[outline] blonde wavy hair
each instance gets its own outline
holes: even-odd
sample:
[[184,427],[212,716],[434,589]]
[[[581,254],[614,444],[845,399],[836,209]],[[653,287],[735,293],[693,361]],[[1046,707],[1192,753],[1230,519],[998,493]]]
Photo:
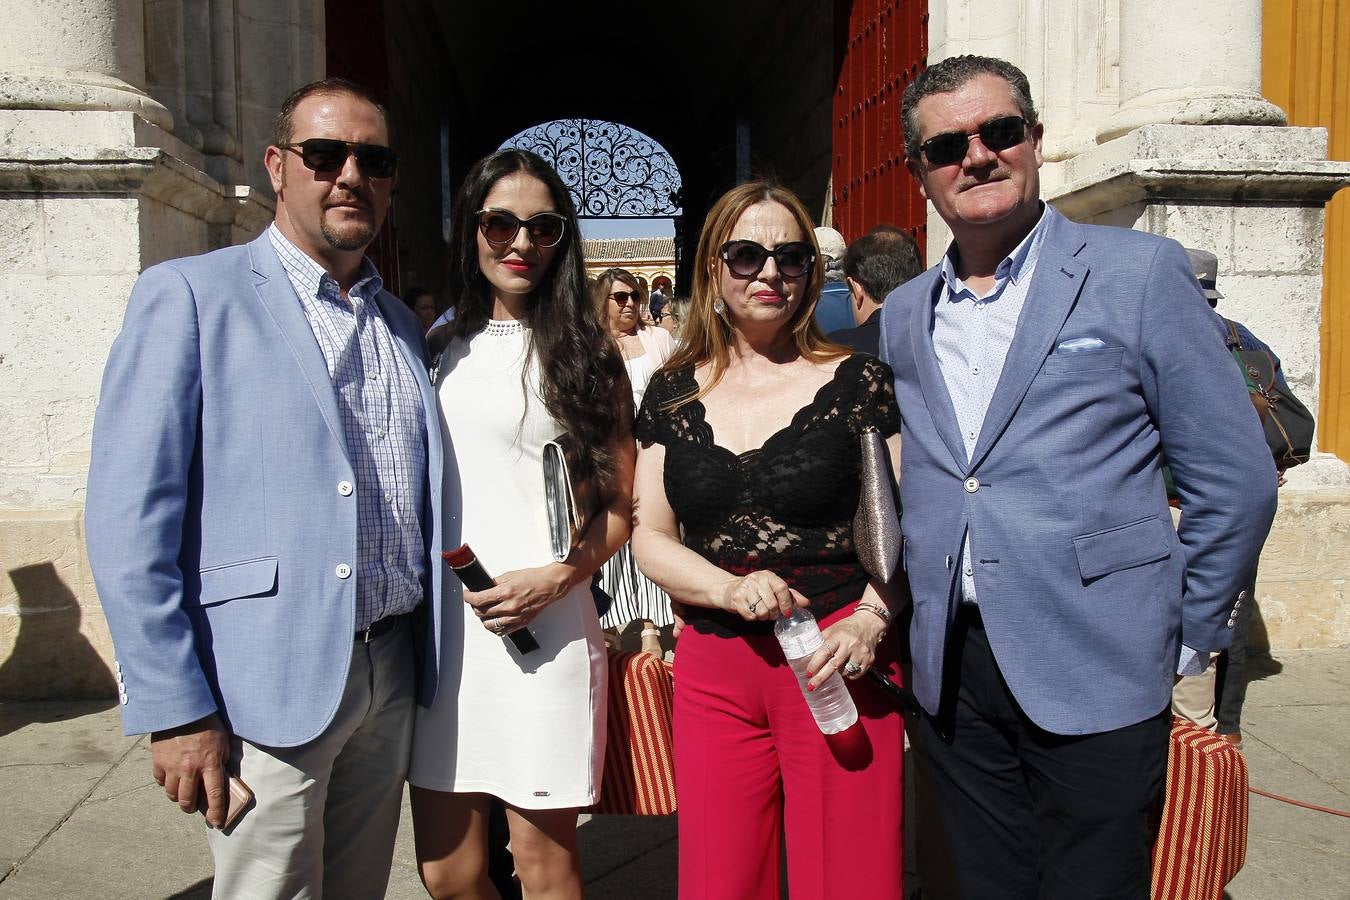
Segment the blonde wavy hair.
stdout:
[[814,234],[811,217],[793,192],[771,181],[757,180],[736,186],[720,197],[708,214],[698,242],[693,269],[693,288],[686,317],[681,324],[680,345],[662,367],[662,371],[672,371],[688,366],[711,365],[711,373],[705,384],[693,394],[676,399],[673,409],[703,397],[717,385],[728,367],[733,340],[731,324],[715,312],[714,305],[720,297],[721,246],[728,241],[737,222],[748,209],[762,202],[777,203],[790,213],[806,242],[814,247],[816,259],[808,275],[803,299],[787,324],[796,349],[801,356],[815,363],[828,362],[850,354],[850,350],[827,339],[814,319],[814,312],[822,290],[824,268]]

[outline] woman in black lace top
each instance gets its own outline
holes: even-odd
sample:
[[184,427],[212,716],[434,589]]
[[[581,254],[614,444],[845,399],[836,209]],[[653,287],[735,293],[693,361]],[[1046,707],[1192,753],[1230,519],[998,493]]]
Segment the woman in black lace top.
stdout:
[[[860,433],[876,428],[898,453],[899,420],[888,366],[825,341],[812,316],[822,286],[809,217],[794,194],[757,181],[732,189],[712,208],[700,238],[684,344],[649,383],[635,431],[640,443],[635,489],[634,551],[641,570],[681,604],[686,624],[676,650],[674,739],[679,822],[679,891],[688,898],[778,898],[780,845],[786,833],[790,896],[797,900],[828,897],[895,898],[901,895],[902,718],[874,688],[855,679],[874,664],[897,678],[896,637],[887,633],[892,598],[864,572],[855,555],[851,525],[859,498]],[[773,620],[803,605],[810,608],[822,625],[824,645],[809,662],[812,688],[837,670],[847,675],[861,724],[829,740],[819,731],[772,631]]]

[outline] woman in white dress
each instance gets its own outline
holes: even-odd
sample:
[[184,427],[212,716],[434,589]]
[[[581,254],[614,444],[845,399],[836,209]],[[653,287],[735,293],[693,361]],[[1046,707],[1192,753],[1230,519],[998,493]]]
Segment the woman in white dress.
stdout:
[[[648,382],[674,351],[675,343],[669,332],[659,326],[644,324],[641,315],[642,294],[638,278],[623,268],[612,268],[600,273],[592,284],[592,294],[600,320],[606,323],[621,352],[632,389],[634,409],[639,408]],[[622,633],[633,621],[641,622],[640,643],[644,652],[661,658],[660,628],[674,623],[668,596],[637,569],[630,546],[626,544],[604,565],[601,586],[614,602],[601,621],[603,628]]]
[[[527,897],[581,897],[575,830],[577,810],[596,801],[603,765],[606,685],[604,649],[590,585],[592,575],[626,540],[631,529],[632,409],[622,361],[588,297],[575,212],[564,185],[544,160],[531,153],[507,149],[483,159],[470,170],[456,203],[449,285],[459,310],[438,368],[436,391],[447,460],[440,509],[446,551],[467,542],[497,586],[484,592],[469,591],[453,576],[443,580],[442,678],[434,706],[418,711],[409,776],[419,871],[431,896],[497,897],[486,873],[485,824],[492,797],[505,802],[516,869]],[[601,487],[601,510],[564,563],[552,562],[543,488],[542,445],[566,431],[587,447],[582,472]],[[527,628],[540,648],[523,654],[504,636]]]

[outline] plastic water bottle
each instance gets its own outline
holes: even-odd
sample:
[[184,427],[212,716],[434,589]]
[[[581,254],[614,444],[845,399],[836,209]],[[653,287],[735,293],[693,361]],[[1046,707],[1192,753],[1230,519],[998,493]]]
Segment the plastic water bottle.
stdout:
[[806,610],[798,609],[790,616],[776,620],[774,631],[787,660],[794,672],[807,703],[821,731],[825,734],[835,734],[852,726],[858,719],[856,707],[841,675],[836,671],[813,691],[807,692],[807,665],[810,658],[823,643],[823,637],[814,616]]

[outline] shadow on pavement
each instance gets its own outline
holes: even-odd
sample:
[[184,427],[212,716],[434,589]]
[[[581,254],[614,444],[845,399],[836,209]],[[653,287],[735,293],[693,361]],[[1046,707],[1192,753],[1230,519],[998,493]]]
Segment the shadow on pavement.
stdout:
[[213,878],[207,878],[183,890],[168,896],[164,900],[210,900],[213,884]]
[[1268,655],[1248,656],[1247,667],[1248,682],[1265,679],[1280,674],[1284,668],[1283,664],[1277,659]]
[[[118,690],[112,673],[80,630],[81,610],[77,599],[50,562],[10,569],[7,573],[17,593],[19,613],[19,631],[9,657],[0,666],[0,701],[90,700],[98,704],[80,714],[113,707]],[[35,704],[26,702],[0,712],[0,737],[31,724],[70,718],[70,703]],[[49,710],[55,718],[42,718],[44,710]]]

